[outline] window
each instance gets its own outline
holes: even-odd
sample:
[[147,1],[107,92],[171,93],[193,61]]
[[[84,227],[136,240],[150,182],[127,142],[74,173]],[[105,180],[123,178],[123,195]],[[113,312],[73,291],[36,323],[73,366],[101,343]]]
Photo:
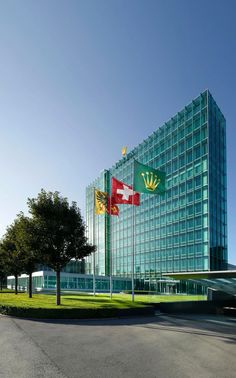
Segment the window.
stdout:
[[179,175],[180,179],[181,182],[185,180],[186,176],[186,172],[184,171],[182,171],[182,173],[181,171]]
[[166,161],[172,160],[171,159],[171,149],[169,149],[166,153]]
[[201,176],[198,176],[194,178],[194,180],[195,188],[201,186]]
[[165,170],[167,175],[171,173],[171,163],[169,163],[166,165],[166,169]]
[[185,231],[186,225],[185,221],[181,221],[179,224],[179,228],[180,232],[183,231]]
[[184,152],[185,149],[185,145],[184,141],[182,141],[179,146],[179,151],[180,153]]
[[194,114],[198,113],[200,110],[200,103],[199,99],[198,99],[194,101],[193,106],[193,110]]
[[183,138],[184,136],[184,131],[185,131],[184,127],[181,127],[180,131],[179,129],[179,140]]
[[172,195],[173,197],[178,195],[178,189],[179,189],[177,185],[176,187],[172,188]]
[[194,232],[189,232],[188,235],[188,242],[192,242],[194,239]]
[[201,112],[201,117],[202,123],[205,123],[207,119],[207,113],[206,109]]
[[204,158],[202,162],[203,172],[207,170],[207,158],[206,158],[205,159]]
[[187,191],[194,189],[193,188],[193,180],[191,179],[187,181]]
[[185,206],[186,202],[186,197],[185,196],[181,196],[180,198],[179,196],[179,205],[180,207]]
[[200,145],[199,145],[195,147],[194,148],[194,159],[197,159],[201,156],[201,152]]
[[174,146],[172,149],[172,157],[175,158],[176,157],[178,153],[177,146]]
[[196,204],[195,205],[195,214],[197,214],[201,213],[201,202],[200,202]]
[[186,163],[188,164],[192,162],[192,150],[191,150],[187,152],[186,157]]
[[196,191],[195,192],[195,199],[196,201],[201,199],[201,189],[200,189]]
[[194,220],[192,219],[188,219],[187,222],[187,229],[192,229],[194,226]]
[[174,132],[173,135],[172,143],[175,144],[177,141],[177,132]]
[[192,143],[196,144],[200,142],[200,130],[198,130],[198,131],[194,133],[193,140],[194,142]]
[[208,217],[209,216],[205,215],[203,217],[203,226],[206,227],[208,226]]
[[187,171],[187,177],[189,178],[193,176],[193,168],[189,168]]
[[208,212],[208,202],[206,201],[204,201],[203,206],[203,212],[204,214]]
[[179,159],[179,168],[183,167],[185,164],[185,158],[184,154],[180,156]]
[[202,181],[203,186],[204,185],[207,185],[207,174],[204,174],[202,178],[203,183]]
[[191,118],[192,116],[192,104],[190,104],[186,109],[186,114],[185,112],[186,118],[187,120]]
[[203,239],[205,242],[208,241],[208,230],[204,230],[203,233]]
[[203,199],[207,199],[208,197],[208,192],[207,188],[204,188],[203,191]]
[[167,211],[171,211],[172,208],[171,203],[172,202],[167,202],[166,205],[166,209]]
[[172,164],[172,170],[173,172],[177,170],[178,168],[178,163],[177,159],[175,159]]
[[179,189],[180,194],[186,193],[185,192],[186,189],[185,188],[185,183],[181,183],[183,184],[180,184]]
[[187,149],[192,147],[192,136],[189,136],[186,140],[186,145]]
[[185,216],[186,212],[184,208],[182,209],[180,209],[179,214],[181,219],[184,218],[185,218]]
[[174,199],[172,202],[173,209],[176,209],[178,206],[178,199]]
[[193,193],[191,192],[187,194],[187,203],[191,203],[193,200]]
[[188,134],[192,132],[192,121],[190,120],[191,121],[187,121],[186,124],[186,134]]
[[206,125],[202,127],[202,139],[205,139],[207,136],[207,126]]
[[195,216],[195,227],[201,227],[202,223],[202,219],[201,216],[197,216],[196,218]]
[[208,148],[207,141],[206,141],[202,143],[202,155],[204,155],[208,153]]
[[188,206],[186,210],[187,210],[187,214],[188,216],[192,216],[194,211],[193,206],[194,205],[189,205],[191,206]]
[[196,129],[200,126],[200,115],[196,115],[198,116],[194,117],[193,122],[193,128]]
[[202,238],[202,230],[196,230],[195,233],[195,240],[196,240],[200,241]]

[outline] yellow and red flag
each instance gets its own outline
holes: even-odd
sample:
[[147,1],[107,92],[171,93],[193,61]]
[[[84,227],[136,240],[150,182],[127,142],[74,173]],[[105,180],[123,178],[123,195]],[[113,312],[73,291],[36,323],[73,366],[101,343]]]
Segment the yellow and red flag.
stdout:
[[112,199],[109,197],[108,193],[95,189],[95,214],[100,215],[102,215],[106,213],[110,215],[113,215],[118,216],[119,214],[119,207],[114,204]]
[[102,192],[102,191],[96,189],[95,192],[95,214],[99,215],[104,214],[107,212],[108,206],[108,195],[106,192]]
[[108,202],[108,212],[110,215],[119,216],[119,209],[117,205],[113,202],[113,197],[109,197]]

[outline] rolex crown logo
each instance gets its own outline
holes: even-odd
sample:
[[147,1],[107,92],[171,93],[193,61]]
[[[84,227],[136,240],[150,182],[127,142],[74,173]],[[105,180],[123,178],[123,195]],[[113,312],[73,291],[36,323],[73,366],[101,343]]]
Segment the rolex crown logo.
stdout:
[[160,184],[161,180],[159,177],[152,172],[144,172],[146,173],[141,173],[141,174],[143,178],[146,189],[150,191],[155,191],[159,184]]

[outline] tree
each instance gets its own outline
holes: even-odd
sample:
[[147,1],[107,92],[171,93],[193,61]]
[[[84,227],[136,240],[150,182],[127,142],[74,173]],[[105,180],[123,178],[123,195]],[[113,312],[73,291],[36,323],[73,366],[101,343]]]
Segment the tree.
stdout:
[[6,263],[5,259],[6,261],[3,251],[1,249],[1,244],[0,247],[0,289],[2,292],[4,282],[5,282],[7,275],[7,270]]
[[72,258],[81,259],[95,252],[95,246],[90,245],[85,235],[85,226],[80,211],[75,201],[70,205],[67,199],[60,196],[58,192],[47,192],[42,189],[37,198],[29,199],[28,200],[29,211],[36,226],[38,238],[40,242],[40,248],[44,262],[56,272],[56,304],[60,306],[60,274],[61,270]]
[[29,284],[28,288],[29,298],[32,298],[32,274],[36,269],[36,264],[40,262],[40,241],[38,237],[36,226],[35,222],[31,218],[27,217],[22,213],[20,213],[14,223],[14,234],[15,238],[14,242],[19,253],[21,253],[22,265],[23,271],[29,275]]
[[24,272],[29,275],[29,297],[32,298],[32,273],[36,268],[36,264],[40,262],[40,257],[38,252],[40,249],[38,243],[37,245],[38,240],[37,236],[36,227],[32,219],[27,217],[21,212],[14,221],[11,226],[7,228],[7,231],[2,241],[1,249],[2,251],[2,257],[8,270],[15,276],[15,293],[17,294],[18,279],[18,275]]
[[4,260],[5,265],[8,272],[14,275],[15,279],[15,294],[18,294],[18,277],[23,271],[23,258],[22,251],[20,251],[17,247],[15,242],[16,238],[15,229],[15,222],[10,226],[8,227],[6,233],[3,238],[1,242],[0,248],[2,257]]

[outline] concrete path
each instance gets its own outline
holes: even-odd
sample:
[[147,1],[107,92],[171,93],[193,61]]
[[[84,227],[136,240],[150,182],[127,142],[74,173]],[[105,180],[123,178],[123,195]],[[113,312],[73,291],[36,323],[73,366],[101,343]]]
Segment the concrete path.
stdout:
[[84,377],[119,378],[123,377],[178,378],[234,378],[236,369],[236,319],[219,316],[190,316],[182,317],[168,316],[159,314],[155,317],[148,318],[72,321],[74,320],[57,320],[39,321],[0,316],[0,378],[7,378],[64,378]]

